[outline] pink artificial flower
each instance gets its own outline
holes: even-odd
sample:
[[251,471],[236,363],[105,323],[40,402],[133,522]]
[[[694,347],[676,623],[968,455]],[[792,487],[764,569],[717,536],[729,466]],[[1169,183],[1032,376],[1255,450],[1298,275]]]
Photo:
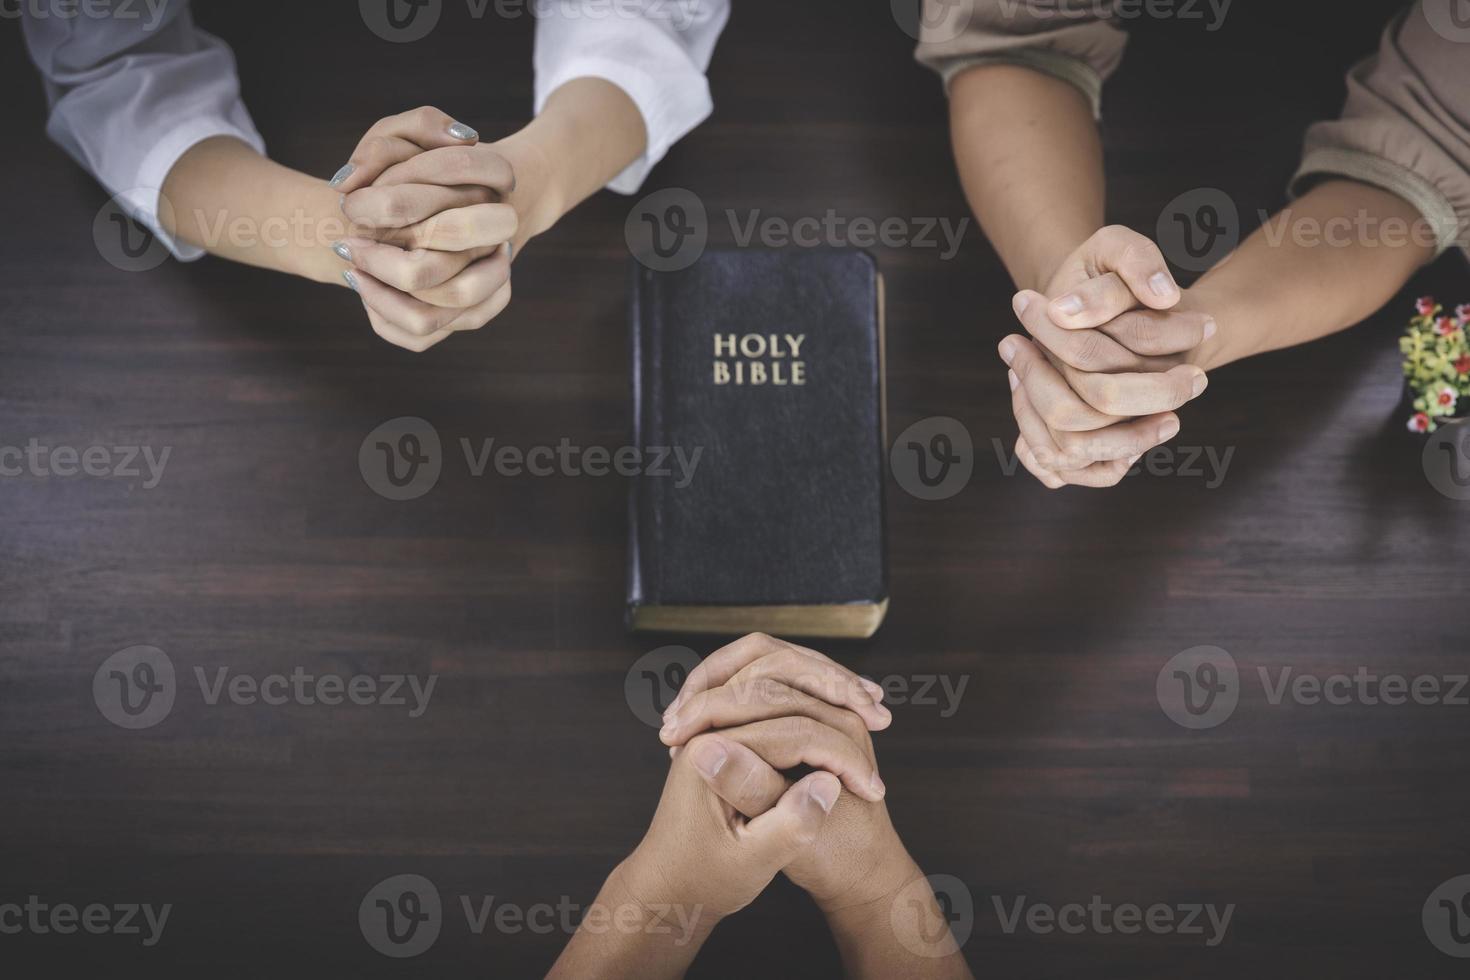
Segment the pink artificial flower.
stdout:
[[1417,302],[1417,309],[1420,315],[1425,316],[1432,316],[1438,304],[1433,296],[1426,296],[1421,298]]
[[1470,325],[1470,304],[1462,304],[1457,307],[1455,312],[1457,318],[1462,325]]
[[1459,324],[1453,319],[1449,317],[1440,317],[1435,322],[1436,333],[1444,337],[1452,336],[1459,328]]
[[1445,386],[1439,390],[1435,397],[1437,405],[1449,412],[1454,412],[1459,395],[1456,389],[1449,386]]
[[1410,432],[1423,433],[1428,432],[1431,423],[1428,415],[1421,412],[1413,415],[1408,422],[1407,427]]
[[1454,362],[1453,366],[1457,373],[1463,375],[1470,375],[1470,353],[1462,356]]

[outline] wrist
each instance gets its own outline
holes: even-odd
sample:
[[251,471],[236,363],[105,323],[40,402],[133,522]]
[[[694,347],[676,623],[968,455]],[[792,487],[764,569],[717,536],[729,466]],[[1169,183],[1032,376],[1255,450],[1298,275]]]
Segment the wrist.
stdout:
[[836,894],[827,895],[812,893],[813,899],[835,932],[864,928],[875,916],[880,919],[887,916],[889,900],[907,884],[923,874],[895,834],[891,844],[881,849],[881,855],[875,864],[864,871],[851,886]]
[[567,195],[559,180],[559,174],[552,162],[556,156],[547,145],[545,135],[533,124],[490,145],[509,162],[515,175],[515,186],[507,201],[515,208],[520,224],[515,239],[517,247],[550,229],[565,215]]
[[1207,276],[1194,286],[1182,291],[1182,299],[1176,309],[1209,314],[1216,321],[1217,329],[1213,336],[1185,355],[1186,361],[1208,372],[1256,353],[1255,333],[1264,325],[1260,314],[1243,310],[1238,301],[1232,299],[1233,292],[1213,282]]
[[641,932],[648,934],[673,934],[680,947],[699,948],[724,918],[720,910],[677,886],[663,868],[645,859],[636,849],[611,872],[597,900],[617,922],[629,923],[637,920]]

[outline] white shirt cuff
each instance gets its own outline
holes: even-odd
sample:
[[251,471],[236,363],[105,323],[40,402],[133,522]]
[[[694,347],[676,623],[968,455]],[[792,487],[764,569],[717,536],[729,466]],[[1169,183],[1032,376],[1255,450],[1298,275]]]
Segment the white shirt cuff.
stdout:
[[132,218],[148,228],[165,246],[176,259],[186,262],[196,261],[206,254],[205,250],[178,240],[164,230],[158,217],[164,182],[179,159],[189,150],[205,140],[216,137],[231,137],[241,140],[263,155],[266,147],[261,136],[253,128],[245,129],[223,117],[190,118],[166,133],[148,152],[141,163],[133,188],[119,192],[116,199]]
[[573,79],[583,77],[600,78],[620,88],[632,99],[644,120],[647,136],[647,148],[642,156],[614,178],[607,186],[608,190],[627,195],[636,193],[650,172],[676,142],[709,117],[714,109],[707,78],[694,70],[676,79],[657,79],[636,66],[618,60],[593,56],[579,56],[556,67],[556,73],[543,80],[538,78],[535,112],[540,113],[552,92]]

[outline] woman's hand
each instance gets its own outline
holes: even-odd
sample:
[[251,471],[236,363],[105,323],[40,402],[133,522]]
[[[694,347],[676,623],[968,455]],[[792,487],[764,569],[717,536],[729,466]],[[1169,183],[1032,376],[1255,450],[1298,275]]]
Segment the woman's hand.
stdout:
[[331,183],[341,194],[342,211],[353,224],[354,234],[333,245],[334,251],[352,267],[344,272],[344,281],[360,294],[374,330],[381,337],[408,350],[423,351],[458,331],[478,329],[503,310],[510,300],[510,244],[519,227],[515,209],[503,201],[516,187],[514,168],[502,155],[478,143],[478,133],[436,109],[426,107],[379,121],[369,132]]

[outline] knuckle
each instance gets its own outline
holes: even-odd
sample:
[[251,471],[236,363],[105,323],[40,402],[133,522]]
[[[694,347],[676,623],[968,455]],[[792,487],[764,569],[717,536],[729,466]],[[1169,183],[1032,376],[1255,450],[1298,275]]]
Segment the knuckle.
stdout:
[[1156,324],[1149,318],[1134,313],[1125,315],[1124,321],[1120,326],[1120,330],[1127,339],[1128,344],[1137,353],[1148,354],[1157,349],[1160,337]]
[[1080,369],[1089,369],[1103,364],[1106,347],[1104,335],[1095,330],[1080,331],[1074,341],[1074,365]]
[[[1041,414],[1044,421],[1048,427],[1054,431],[1065,431],[1075,429],[1079,423],[1079,411],[1069,402],[1059,400],[1050,402],[1043,410]],[[1033,447],[1033,454],[1039,454],[1046,450]],[[1040,455],[1036,456],[1040,461]]]
[[1088,386],[1087,401],[1095,409],[1106,414],[1119,414],[1123,394],[1120,382],[1111,376],[1100,376],[1091,380]]
[[776,706],[789,706],[797,702],[796,692],[773,678],[765,677],[760,679],[756,687],[758,696],[766,703]]
[[389,189],[381,197],[378,209],[381,217],[385,223],[394,226],[400,226],[411,221],[410,203],[402,192],[396,189]]
[[842,709],[838,714],[835,724],[839,731],[861,746],[870,738],[866,722],[852,710]]
[[434,261],[429,252],[423,249],[416,249],[407,253],[405,258],[406,264],[405,278],[411,291],[419,291],[431,288],[438,283]]
[[437,315],[430,310],[417,309],[407,316],[406,328],[419,337],[425,336],[438,329]]
[[440,164],[451,178],[458,178],[457,183],[472,183],[468,178],[475,172],[476,157],[473,150],[468,147],[459,146],[446,149],[440,152],[444,158]]
[[1139,269],[1151,269],[1159,263],[1160,254],[1155,244],[1137,235],[1123,247],[1119,260],[1122,265]]
[[408,117],[409,122],[426,128],[434,125],[444,118],[445,114],[434,106],[422,105],[409,112]]

